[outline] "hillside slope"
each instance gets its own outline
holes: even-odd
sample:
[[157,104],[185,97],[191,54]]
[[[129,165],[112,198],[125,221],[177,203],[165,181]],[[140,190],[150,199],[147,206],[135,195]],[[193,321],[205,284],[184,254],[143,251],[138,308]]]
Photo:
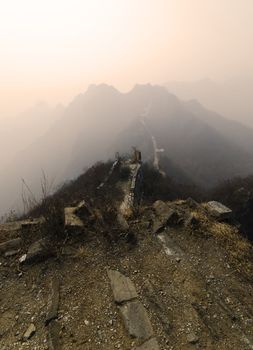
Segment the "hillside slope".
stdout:
[[178,82],[170,82],[165,85],[169,92],[176,94],[180,99],[187,100],[196,99],[207,108],[215,111],[229,119],[238,121],[249,127],[253,128],[253,121],[252,117],[253,113],[253,79],[248,77],[246,78],[234,78],[219,82],[208,79],[203,79],[198,81]]
[[[253,347],[252,323],[253,319],[252,287],[253,275],[252,246],[232,224],[219,222],[210,216],[204,206],[191,200],[181,200],[168,202],[156,201],[153,205],[137,206],[131,216],[126,217],[125,225],[114,216],[119,210],[127,180],[126,173],[117,168],[110,178],[106,177],[112,164],[94,166],[76,182],[62,189],[57,196],[47,200],[41,208],[37,208],[32,214],[44,213],[46,220],[44,224],[36,225],[36,221],[16,223],[0,226],[0,243],[12,238],[21,237],[22,243],[18,251],[0,256],[1,287],[0,292],[1,331],[0,338],[1,348],[8,350],[35,349],[72,350],[81,349],[94,350],[98,348],[106,350],[117,349],[131,350],[188,349],[229,350],[238,349],[247,350]],[[85,200],[85,205],[78,215],[85,225],[71,228],[67,226],[60,233],[55,216],[62,212],[65,206],[76,206],[81,198]],[[49,239],[51,255],[40,255],[40,259],[21,264],[19,260],[23,253],[29,254],[32,244],[46,235]],[[53,210],[53,201],[57,199],[57,211]],[[101,180],[104,184],[101,190],[97,188]],[[51,216],[47,218],[48,208]]]
[[[163,148],[164,163],[170,174],[170,167],[173,163],[173,170],[171,174],[180,174],[181,179],[196,183],[202,186],[212,186],[221,180],[241,175],[246,176],[253,172],[253,152],[251,146],[253,138],[253,131],[246,128],[234,128],[233,123],[215,114],[211,114],[203,108],[186,104],[167,92],[165,88],[148,85],[137,85],[129,93],[123,94],[112,87],[104,85],[90,87],[85,94],[77,96],[73,101],[64,111],[62,118],[56,122],[52,128],[29,147],[18,155],[11,165],[0,173],[1,177],[0,192],[2,197],[0,212],[6,211],[11,207],[20,205],[21,178],[25,179],[31,190],[35,195],[39,195],[41,186],[41,168],[45,172],[50,182],[53,178],[56,185],[77,176],[85,168],[100,160],[105,160],[113,156],[116,151],[124,153],[128,151],[130,146],[137,146],[142,152],[145,159],[154,160],[154,140],[158,148]],[[223,132],[227,128],[238,130],[230,138]],[[244,140],[250,140],[246,148]]]

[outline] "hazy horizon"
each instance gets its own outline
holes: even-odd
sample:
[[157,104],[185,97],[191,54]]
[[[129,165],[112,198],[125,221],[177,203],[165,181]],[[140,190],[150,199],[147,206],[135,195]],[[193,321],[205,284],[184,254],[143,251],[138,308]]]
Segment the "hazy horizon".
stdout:
[[128,91],[137,83],[163,84],[169,81],[194,81],[206,78],[217,81],[221,81],[235,77],[244,77],[253,79],[253,51],[251,43],[253,31],[253,4],[251,0],[245,0],[240,4],[235,0],[208,0],[204,1],[194,0],[141,0],[137,1],[131,0],[101,0],[85,1],[75,0],[34,2],[30,0],[21,1],[11,0],[1,5],[0,18],[0,43],[1,57],[0,74],[2,83],[0,89],[1,101],[0,116],[2,120],[18,114],[42,100],[54,106],[60,103],[67,104],[78,94],[85,91],[90,84],[106,83],[114,86],[121,91]]

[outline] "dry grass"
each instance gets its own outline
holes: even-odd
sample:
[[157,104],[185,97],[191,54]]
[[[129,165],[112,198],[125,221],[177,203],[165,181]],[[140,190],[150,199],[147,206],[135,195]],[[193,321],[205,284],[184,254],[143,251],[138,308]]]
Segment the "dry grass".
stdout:
[[85,258],[90,256],[90,252],[88,248],[85,246],[83,245],[79,247],[75,255],[73,256],[76,258]]
[[239,231],[234,227],[228,224],[215,222],[216,223],[211,224],[209,229],[212,234],[218,239],[224,242],[230,249],[230,253],[235,256],[235,257],[240,259],[244,257],[249,257],[252,251],[252,246],[248,240],[240,235]]
[[173,204],[178,205],[182,205],[186,203],[186,200],[178,199],[174,201],[173,200]]
[[218,222],[210,217],[201,209],[192,213],[199,221],[200,223],[198,231],[202,233],[202,235],[207,236],[212,236],[217,242],[220,245],[226,250],[230,263],[234,265],[236,268],[241,269],[247,274],[253,276],[252,265],[253,248],[252,244],[248,241],[246,237],[242,236],[239,230],[235,227],[227,223],[222,222]]

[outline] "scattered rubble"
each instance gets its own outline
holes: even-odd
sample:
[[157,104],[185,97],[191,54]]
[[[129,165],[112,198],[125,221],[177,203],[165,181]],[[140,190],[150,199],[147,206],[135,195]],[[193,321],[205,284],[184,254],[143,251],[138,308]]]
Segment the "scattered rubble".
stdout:
[[[122,212],[109,218],[109,229],[120,236],[133,231],[137,238],[134,244],[129,245],[126,241],[106,240],[103,225],[106,221],[101,206],[96,206],[96,201],[92,197],[92,208],[79,198],[76,202],[65,204],[74,206],[65,209],[66,234],[71,227],[74,233],[85,227],[85,235],[65,235],[69,238],[58,242],[59,246],[57,258],[38,265],[54,252],[50,247],[55,243],[36,225],[29,229],[30,222],[9,225],[9,230],[5,228],[0,250],[0,348],[6,350],[73,350],[80,349],[93,350],[98,349],[147,350],[172,349],[177,350],[198,348],[207,350],[252,349],[252,327],[253,323],[252,282],[253,278],[252,245],[240,236],[236,227],[210,216],[204,206],[191,200],[170,202],[156,201],[153,206],[142,207],[131,216],[124,217]],[[128,194],[134,182],[130,178],[125,184]],[[116,208],[120,208],[122,197],[117,197]],[[106,181],[99,195],[108,188]],[[133,167],[141,165],[139,156]],[[14,239],[14,245],[8,243]]]

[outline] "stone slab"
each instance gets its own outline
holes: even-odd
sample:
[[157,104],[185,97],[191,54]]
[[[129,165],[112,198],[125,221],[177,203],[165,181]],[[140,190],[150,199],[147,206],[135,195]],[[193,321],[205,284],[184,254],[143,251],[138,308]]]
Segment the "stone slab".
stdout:
[[153,204],[153,208],[156,214],[156,217],[153,224],[153,234],[157,234],[163,231],[167,226],[174,225],[178,224],[180,219],[179,215],[177,211],[171,208],[164,202],[160,200],[158,200]]
[[62,349],[62,345],[60,341],[60,335],[61,327],[57,320],[52,320],[48,326],[48,349],[51,350],[60,350]]
[[26,255],[24,262],[25,263],[30,264],[28,263],[39,262],[45,260],[49,257],[54,255],[54,253],[51,248],[49,248],[48,244],[45,239],[41,239],[31,244]]
[[154,338],[153,338],[149,340],[140,346],[134,349],[135,350],[159,350],[159,346],[157,340]]
[[10,250],[14,250],[20,247],[22,242],[21,238],[17,238],[15,239],[14,239],[4,242],[0,244],[0,253],[3,253]]
[[227,219],[231,217],[232,215],[232,210],[227,207],[221,203],[216,201],[211,201],[207,203],[207,209],[211,215],[219,219]]
[[18,254],[20,250],[9,250],[11,251],[6,251],[4,255],[6,257],[11,257]]
[[55,277],[52,279],[51,288],[52,292],[51,293],[50,300],[50,304],[48,312],[45,323],[47,325],[53,320],[57,318],[58,316],[58,312],[60,297],[60,283],[57,277]]
[[118,271],[114,270],[108,270],[107,273],[110,280],[111,286],[112,289],[115,302],[120,304],[121,303],[132,300],[138,296],[134,285],[132,281],[127,277],[122,274]]
[[38,226],[44,223],[45,221],[46,220],[42,217],[38,217],[40,218],[26,219],[28,220],[22,220],[10,222],[4,224],[0,224],[0,231],[10,232],[10,231],[12,232],[22,230],[20,229],[34,226]]
[[75,214],[77,209],[77,207],[68,207],[64,209],[65,223],[65,227],[83,227],[84,225],[81,219]]
[[132,301],[127,303],[120,307],[120,311],[126,328],[130,336],[136,338],[144,340],[150,339],[153,335],[153,329],[146,310],[140,301]]
[[21,222],[21,228],[25,229],[26,228],[30,228],[35,226],[39,226],[43,224],[44,222],[45,224],[45,219],[44,217],[40,217],[38,218],[30,219],[22,221]]

